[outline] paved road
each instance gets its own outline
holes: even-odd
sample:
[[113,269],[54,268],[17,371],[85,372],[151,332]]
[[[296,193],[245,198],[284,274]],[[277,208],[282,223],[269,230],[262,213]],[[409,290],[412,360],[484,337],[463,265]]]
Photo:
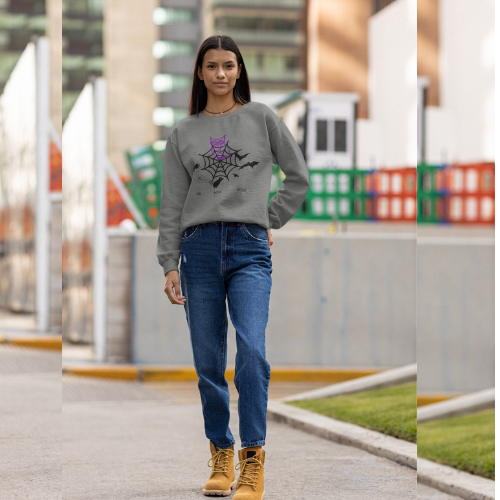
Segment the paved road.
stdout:
[[[187,500],[203,498],[201,490],[211,471],[206,462],[210,457],[208,440],[205,438],[200,404],[179,402],[175,398],[138,384],[118,382],[102,382],[109,392],[109,401],[104,400],[103,384],[98,389],[95,382],[64,377],[63,442],[64,477],[64,498],[71,499],[170,499]],[[416,493],[415,471],[357,449],[334,443],[269,420],[266,447],[266,500],[305,499],[391,499],[398,500],[415,499]],[[239,446],[237,409],[232,407],[231,428]],[[130,387],[131,399],[117,400],[116,395],[119,390],[125,399],[124,385]],[[94,386],[98,401],[91,401]],[[142,400],[137,390],[147,390]],[[79,393],[85,400],[77,403]]]
[[[187,500],[202,498],[201,488],[209,476],[209,446],[204,434],[200,403],[192,399],[193,387],[146,386],[138,383],[116,382],[70,377],[63,377],[61,394],[60,353],[0,346],[0,472],[2,476],[1,499],[22,500],[164,499]],[[265,477],[266,500],[391,499],[397,500],[416,499],[415,471],[357,449],[331,442],[270,420],[268,424]],[[418,500],[450,500],[454,498],[420,485],[418,489]],[[231,427],[239,448],[237,408],[232,401]]]
[[417,500],[463,500],[456,496],[451,496],[447,494],[434,489],[427,486],[419,483],[417,486],[417,496],[418,494]]
[[0,499],[5,500],[53,500],[61,498],[61,424],[62,420],[61,407],[61,353],[47,351],[0,346]]

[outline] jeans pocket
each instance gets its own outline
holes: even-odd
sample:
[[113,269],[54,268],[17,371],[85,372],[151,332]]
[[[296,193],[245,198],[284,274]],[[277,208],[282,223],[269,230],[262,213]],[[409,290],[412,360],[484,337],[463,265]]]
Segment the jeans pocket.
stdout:
[[267,230],[261,226],[257,224],[251,224],[243,223],[242,226],[244,233],[248,239],[259,242],[263,242],[268,243]]
[[194,235],[198,233],[200,226],[201,225],[196,225],[188,227],[184,231],[182,237],[182,242],[187,241],[194,237]]

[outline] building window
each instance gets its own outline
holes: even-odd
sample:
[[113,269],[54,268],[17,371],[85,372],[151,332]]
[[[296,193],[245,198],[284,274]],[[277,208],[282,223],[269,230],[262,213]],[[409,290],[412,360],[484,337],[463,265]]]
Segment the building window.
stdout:
[[331,151],[343,153],[347,152],[347,120],[330,120],[318,119],[316,122],[316,151]]
[[102,17],[103,13],[104,5],[104,0],[63,0],[62,5],[62,9],[64,17]]
[[295,20],[272,18],[246,17],[239,17],[226,16],[222,17],[218,17],[215,22],[217,30],[238,30],[253,31],[284,32],[294,32],[299,30],[299,21]]
[[193,44],[189,42],[175,41],[160,41],[155,42],[153,46],[153,56],[158,59],[169,57],[182,56],[188,56],[193,55],[195,49]]
[[346,120],[334,120],[334,152],[347,152],[347,124]]
[[373,4],[373,14],[377,13],[378,12],[389,5],[390,4],[396,0],[372,0]]
[[327,120],[316,120],[316,151],[327,151]]
[[290,54],[282,54],[266,51],[266,53],[241,50],[242,55],[247,71],[250,72],[262,70],[273,72],[277,72],[294,71],[300,69],[300,58],[298,55]]
[[190,9],[178,8],[169,8],[157,7],[153,12],[153,22],[158,25],[163,25],[177,23],[189,22],[195,20],[195,14],[194,10]]
[[160,74],[156,74],[153,78],[153,87],[156,92],[169,92],[175,90],[183,90],[191,88],[192,79],[191,75]]

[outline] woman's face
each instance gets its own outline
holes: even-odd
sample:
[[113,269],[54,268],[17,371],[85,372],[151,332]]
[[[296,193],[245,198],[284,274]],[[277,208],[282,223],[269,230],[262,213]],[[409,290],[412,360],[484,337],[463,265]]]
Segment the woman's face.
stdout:
[[207,91],[219,96],[224,95],[232,91],[241,72],[241,64],[238,69],[237,62],[237,57],[233,52],[222,49],[210,49],[205,53],[202,66],[198,68],[198,75],[200,79],[204,81]]

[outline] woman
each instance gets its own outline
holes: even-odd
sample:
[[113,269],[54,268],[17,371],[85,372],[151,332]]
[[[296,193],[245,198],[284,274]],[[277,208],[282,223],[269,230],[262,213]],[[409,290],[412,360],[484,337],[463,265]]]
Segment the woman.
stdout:
[[[184,305],[201,399],[206,436],[210,441],[212,472],[203,490],[204,495],[228,495],[236,488],[234,500],[262,500],[264,496],[264,451],[270,366],[265,357],[265,330],[268,319],[272,266],[270,247],[273,243],[271,229],[279,229],[297,212],[309,188],[308,170],[298,145],[282,120],[266,105],[251,101],[248,77],[240,51],[229,36],[211,36],[202,43],[197,54],[189,106],[190,115],[177,123],[168,138],[165,149],[157,256],[166,276],[165,292],[172,304]],[[237,350],[234,382],[239,394],[238,406],[241,449],[238,454],[240,475],[236,482],[233,464],[235,440],[229,428],[230,413],[228,384],[225,378],[227,334],[226,295],[230,317],[236,331]],[[268,202],[273,163],[279,164],[286,176],[281,190]]]

